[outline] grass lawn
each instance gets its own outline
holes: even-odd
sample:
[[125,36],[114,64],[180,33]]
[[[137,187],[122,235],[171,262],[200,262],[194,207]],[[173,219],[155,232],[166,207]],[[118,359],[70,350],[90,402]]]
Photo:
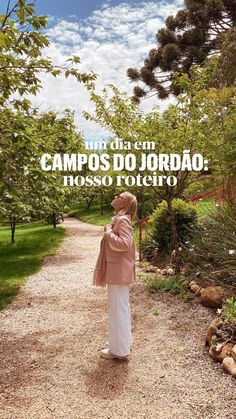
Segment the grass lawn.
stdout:
[[111,208],[104,208],[104,213],[102,216],[100,213],[100,209],[97,207],[92,207],[88,212],[87,208],[81,207],[79,209],[77,205],[76,207],[72,207],[69,212],[69,215],[73,216],[83,221],[93,224],[103,226],[110,223],[111,222],[111,218],[114,214],[113,213],[113,209]]
[[1,227],[0,230],[0,309],[3,309],[13,298],[18,292],[20,287],[25,281],[28,276],[33,274],[40,269],[43,257],[45,256],[54,254],[57,248],[65,234],[65,229],[61,227],[54,228],[50,225],[46,224],[43,222],[33,222],[33,223],[17,225],[16,228],[15,238],[16,242],[13,244],[10,243],[11,237],[11,232],[10,227]]
[[[91,207],[89,213],[86,208],[80,208],[76,207],[72,207],[69,212],[69,215],[73,216],[83,221],[93,224],[103,226],[107,224],[110,224],[112,216],[114,215],[113,210],[112,208],[104,208],[104,213],[102,216],[100,213],[100,209],[97,207]],[[137,247],[138,245],[138,226],[136,223],[133,231],[134,235],[134,240]]]

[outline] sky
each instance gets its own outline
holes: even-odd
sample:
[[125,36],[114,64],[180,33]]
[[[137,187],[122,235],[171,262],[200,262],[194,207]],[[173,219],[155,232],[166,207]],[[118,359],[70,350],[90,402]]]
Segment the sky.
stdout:
[[[73,55],[79,55],[81,59],[80,71],[85,72],[92,70],[97,74],[96,89],[98,94],[109,83],[115,84],[118,88],[132,94],[134,84],[130,82],[126,74],[128,67],[135,67],[140,68],[150,49],[157,46],[155,36],[159,28],[163,26],[165,18],[171,14],[175,14],[183,6],[183,0],[130,1],[112,0],[99,1],[95,0],[35,0],[37,14],[48,15],[48,25],[46,32],[50,39],[50,46],[43,51],[44,55],[52,57],[54,64],[62,64]],[[33,103],[42,111],[49,110],[55,110],[61,112],[66,108],[74,109],[76,123],[86,139],[102,139],[110,134],[92,122],[86,121],[82,115],[83,110],[93,112],[93,106],[90,101],[87,90],[71,78],[67,79],[61,76],[56,79],[49,75],[41,74],[41,80],[43,88],[37,96],[32,98]],[[167,107],[168,101],[164,103],[155,97],[151,99],[145,99],[141,105],[144,111],[150,111],[153,105],[159,105],[161,109]],[[2,0],[0,9],[5,6],[7,0]],[[10,0],[14,4],[15,0]]]

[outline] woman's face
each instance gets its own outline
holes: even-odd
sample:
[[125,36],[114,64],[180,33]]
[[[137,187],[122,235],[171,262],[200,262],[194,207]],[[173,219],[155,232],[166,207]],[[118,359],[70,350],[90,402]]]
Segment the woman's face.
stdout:
[[117,212],[124,208],[124,197],[123,199],[122,194],[118,194],[120,195],[116,195],[113,200],[112,199],[111,205],[115,210]]

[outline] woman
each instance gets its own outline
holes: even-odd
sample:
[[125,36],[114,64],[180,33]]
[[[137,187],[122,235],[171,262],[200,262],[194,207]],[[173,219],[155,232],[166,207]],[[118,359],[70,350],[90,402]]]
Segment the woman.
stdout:
[[101,350],[100,357],[107,359],[113,359],[115,358],[126,359],[130,353],[130,349],[132,341],[131,328],[131,315],[129,301],[129,285],[135,281],[135,248],[132,233],[132,220],[136,214],[137,208],[137,201],[135,196],[128,192],[124,192],[114,198],[111,205],[114,209],[116,215],[113,217],[111,225],[106,225],[104,235],[101,244],[100,252],[94,272],[93,281],[94,285],[107,286],[108,290],[108,347]]

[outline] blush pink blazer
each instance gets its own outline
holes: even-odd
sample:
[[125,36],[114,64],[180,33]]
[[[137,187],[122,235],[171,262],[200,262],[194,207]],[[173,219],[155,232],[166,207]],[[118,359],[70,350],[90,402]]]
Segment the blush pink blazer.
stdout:
[[[113,284],[128,285],[136,281],[135,270],[135,247],[133,241],[131,218],[129,215],[118,216],[113,226],[108,229],[104,234],[97,263],[94,272],[94,284],[97,285]],[[96,280],[99,272],[100,279]],[[112,250],[115,248],[123,251]],[[112,248],[109,245],[111,242]],[[102,278],[100,277],[102,272]]]

